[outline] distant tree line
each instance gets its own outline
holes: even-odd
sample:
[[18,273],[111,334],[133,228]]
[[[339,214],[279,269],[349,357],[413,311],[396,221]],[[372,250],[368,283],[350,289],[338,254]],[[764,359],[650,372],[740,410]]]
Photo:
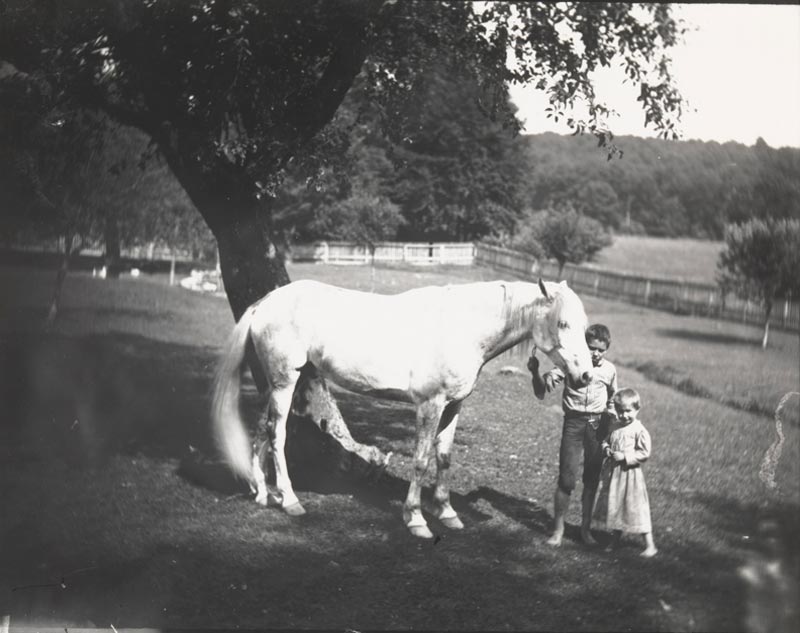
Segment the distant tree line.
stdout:
[[599,229],[611,233],[723,240],[727,225],[753,219],[800,218],[800,149],[770,147],[760,138],[753,147],[742,144],[619,137],[615,140],[622,156],[612,156],[590,136],[545,134],[519,136],[481,114],[475,86],[456,77],[444,77],[433,72],[429,78],[429,91],[416,93],[415,114],[408,129],[388,140],[377,132],[376,123],[364,119],[350,131],[351,141],[346,154],[350,176],[341,187],[320,184],[325,178],[303,180],[291,177],[276,202],[276,223],[287,241],[349,237],[356,239],[357,229],[323,216],[336,212],[336,204],[352,196],[369,195],[381,201],[382,214],[391,207],[395,220],[381,224],[386,228],[377,239],[424,240],[486,240],[507,246],[523,246],[538,255],[541,250],[530,240],[543,212],[561,213],[569,210],[599,223]]
[[606,152],[593,147],[592,139],[581,136],[561,136],[549,133],[522,137],[529,170],[525,184],[524,203],[535,210],[567,201],[577,210],[597,220],[615,232],[671,237],[689,237],[723,240],[726,225],[754,219],[781,218],[800,218],[800,148],[771,148],[760,138],[753,147],[733,142],[671,141],[620,136],[616,141],[623,152],[622,159],[607,160]]

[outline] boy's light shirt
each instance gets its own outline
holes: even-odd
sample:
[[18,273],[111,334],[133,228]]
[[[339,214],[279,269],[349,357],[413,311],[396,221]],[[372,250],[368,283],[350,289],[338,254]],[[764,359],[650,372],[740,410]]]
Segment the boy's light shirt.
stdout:
[[547,372],[543,377],[545,385],[548,391],[552,391],[559,384],[564,383],[563,400],[562,405],[565,413],[570,412],[600,414],[608,410],[613,411],[613,396],[617,389],[617,376],[615,366],[610,362],[604,359],[597,366],[592,368],[591,379],[587,386],[580,388],[575,388],[566,381],[564,372],[556,367]]

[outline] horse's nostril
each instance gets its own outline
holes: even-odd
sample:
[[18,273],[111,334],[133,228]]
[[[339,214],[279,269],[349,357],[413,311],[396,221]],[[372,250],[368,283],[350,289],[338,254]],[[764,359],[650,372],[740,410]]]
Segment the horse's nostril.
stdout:
[[584,384],[588,384],[590,380],[590,373],[587,371],[581,375],[581,378]]

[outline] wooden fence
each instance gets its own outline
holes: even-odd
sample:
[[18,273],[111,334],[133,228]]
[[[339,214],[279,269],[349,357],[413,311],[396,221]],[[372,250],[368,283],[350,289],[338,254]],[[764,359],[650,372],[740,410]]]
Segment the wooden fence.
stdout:
[[[625,300],[631,303],[669,311],[680,314],[705,316],[757,325],[763,324],[765,312],[761,306],[739,298],[731,294],[723,295],[717,285],[614,272],[591,266],[566,264],[562,274],[572,288],[579,292],[587,292],[596,296]],[[558,279],[558,265],[551,261],[539,261],[529,255],[506,249],[476,244],[475,263],[501,270],[506,270],[524,278]],[[779,302],[774,306],[770,319],[770,326],[796,331],[800,330],[800,302],[787,299]]]
[[[732,294],[723,295],[717,285],[615,272],[588,265],[567,264],[561,274],[576,291],[624,301],[680,314],[704,316],[762,326],[764,319],[764,310],[760,305],[739,298]],[[471,243],[407,243],[383,242],[376,245],[374,259],[375,263],[404,263],[416,265],[448,264],[455,265],[482,265],[526,279],[542,278],[553,280],[558,279],[558,265],[551,261],[540,261],[527,254],[503,248]],[[348,242],[316,242],[312,244],[292,246],[290,257],[294,261],[311,261],[336,264],[369,264],[373,259],[366,246]],[[788,299],[777,302],[769,319],[771,326],[800,332],[800,302]],[[149,247],[124,249],[121,256],[144,260],[169,260],[174,256],[177,261],[190,261],[190,252]],[[56,251],[60,245],[55,240],[53,244],[39,244],[34,247],[15,245],[14,250],[43,252]]]
[[[154,242],[141,246],[122,246],[120,252],[120,258],[149,261],[169,261],[174,259],[179,262],[194,262],[190,249],[173,249],[163,246],[157,246]],[[19,252],[52,254],[63,253],[65,246],[65,238],[55,238],[48,240],[41,240],[35,243],[25,243],[13,242],[2,245],[6,250]],[[86,246],[80,249],[80,255],[87,257],[103,257],[106,249],[102,246],[93,246]]]
[[[406,263],[416,265],[446,264],[463,265],[473,265],[475,257],[475,245],[471,243],[407,243],[383,242],[376,245],[374,259],[375,263]],[[348,242],[321,242],[310,244],[293,246],[290,254],[292,261],[314,261],[322,263],[345,264],[363,264],[372,262],[372,256],[367,246]]]

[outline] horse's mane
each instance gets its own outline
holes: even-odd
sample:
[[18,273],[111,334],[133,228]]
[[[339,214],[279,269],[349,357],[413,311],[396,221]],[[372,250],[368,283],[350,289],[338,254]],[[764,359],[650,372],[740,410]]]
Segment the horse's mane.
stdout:
[[[537,286],[529,282],[502,282],[504,294],[502,309],[502,317],[515,328],[526,328],[530,326],[536,306],[542,303],[543,298]],[[518,357],[528,356],[533,346],[532,338],[526,338],[503,354]]]
[[[545,301],[537,285],[527,282],[501,282],[504,290],[504,299],[502,309],[503,317],[516,328],[521,327],[530,327],[536,308]],[[566,301],[574,299],[579,300],[572,290],[557,284],[547,284],[548,293],[552,293],[553,303],[551,310],[560,313]],[[533,342],[531,338],[526,338],[505,353],[517,357],[528,356],[533,348]]]

